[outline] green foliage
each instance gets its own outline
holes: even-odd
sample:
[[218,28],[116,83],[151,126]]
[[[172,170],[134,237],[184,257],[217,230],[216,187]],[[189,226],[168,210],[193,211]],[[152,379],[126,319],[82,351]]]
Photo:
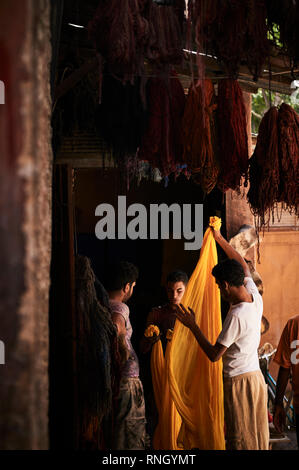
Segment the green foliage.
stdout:
[[282,44],[280,41],[280,35],[279,26],[276,24],[272,24],[272,25],[271,29],[270,27],[267,34],[268,38],[276,47],[281,48],[282,48]]

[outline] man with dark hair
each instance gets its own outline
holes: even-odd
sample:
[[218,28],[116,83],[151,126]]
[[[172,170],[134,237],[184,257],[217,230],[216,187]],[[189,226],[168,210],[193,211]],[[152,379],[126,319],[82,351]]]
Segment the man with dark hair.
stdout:
[[137,356],[131,344],[132,328],[129,317],[129,309],[126,303],[132,295],[138,276],[138,268],[131,263],[123,261],[110,267],[106,277],[106,286],[109,296],[112,318],[117,330],[119,349],[122,360],[121,378],[119,394],[116,405],[113,441],[112,448],[115,450],[145,450],[145,408],[143,388],[142,384],[139,378],[139,364]]
[[214,362],[223,357],[224,391],[224,403],[226,434],[226,449],[231,450],[265,450],[269,448],[269,433],[267,407],[267,387],[259,366],[258,353],[258,347],[260,342],[261,322],[263,307],[262,299],[253,280],[247,263],[221,235],[219,231],[214,230],[215,239],[229,258],[213,267],[212,273],[220,290],[221,295],[224,300],[230,303],[230,309],[224,321],[222,330],[215,344],[211,344],[201,331],[195,321],[195,313],[189,308],[190,313],[181,305],[177,312],[178,319],[192,331],[199,345],[210,360]]
[[188,282],[188,277],[186,273],[180,270],[176,270],[178,271],[173,271],[169,273],[167,277],[166,282],[167,283],[184,282],[182,283],[186,286]]
[[[159,329],[159,334],[153,334],[153,336],[143,336],[141,340],[140,349],[143,354],[150,353],[154,344],[160,339],[161,341],[164,353],[165,353],[168,342],[171,340],[173,330],[176,319],[176,308],[180,303],[185,291],[186,286],[188,282],[188,277],[186,273],[180,270],[176,270],[169,273],[166,279],[166,291],[168,299],[168,304],[153,308],[148,315],[146,322],[146,329],[151,325],[156,325]],[[150,366],[145,372],[144,379],[146,396],[148,431],[149,435],[153,438],[154,432],[158,424],[159,419],[157,406],[155,402],[153,386],[150,375]],[[146,373],[148,370],[148,376]]]
[[188,277],[186,273],[180,270],[176,270],[168,274],[166,281],[166,291],[168,299],[168,303],[162,306],[154,307],[149,314],[146,321],[146,328],[150,325],[158,326],[160,333],[159,335],[154,335],[151,337],[143,337],[141,343],[141,351],[144,353],[148,353],[151,349],[153,344],[160,339],[161,339],[164,352],[167,344],[167,336],[170,337],[176,320],[176,306],[179,305],[184,294],[186,286],[188,282]]
[[231,285],[238,287],[242,286],[244,283],[245,274],[242,266],[239,262],[234,259],[226,259],[215,266],[212,271],[212,274],[217,280],[219,282],[227,281]]

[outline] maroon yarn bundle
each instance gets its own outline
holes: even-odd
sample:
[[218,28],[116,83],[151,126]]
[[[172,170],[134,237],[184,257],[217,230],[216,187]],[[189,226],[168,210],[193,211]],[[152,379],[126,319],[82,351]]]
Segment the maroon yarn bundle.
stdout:
[[260,229],[268,224],[270,219],[271,213],[273,214],[278,202],[282,202],[284,208],[299,215],[299,117],[292,107],[284,103],[278,109],[272,106],[264,116],[260,124],[256,148],[250,162],[250,169],[249,173],[250,183],[250,187],[247,196],[252,212],[257,218],[257,228]]
[[220,173],[218,183],[218,187],[223,191],[230,189],[235,190],[239,188],[241,184],[241,178],[247,176],[248,166],[248,142],[246,120],[246,113],[243,98],[242,91],[237,81],[230,79],[224,79],[219,81],[218,88],[218,115],[219,137],[219,153]]
[[258,137],[254,153],[250,160],[249,180],[250,186],[247,196],[253,214],[258,218],[257,225],[259,229],[268,223],[270,216],[270,212],[266,212],[273,210],[275,203],[279,201],[280,197],[280,178],[279,157],[278,134],[278,109],[275,107],[271,107],[264,116],[260,124]]
[[146,52],[146,57],[157,66],[173,64],[172,65],[181,63],[183,58],[182,49],[183,45],[182,30],[179,20],[180,9],[176,11],[175,7],[164,5],[160,6],[154,3],[153,3],[149,11],[148,19],[151,31],[151,35]]
[[184,91],[179,79],[172,75],[169,79],[156,78],[150,79],[147,86],[148,96],[148,106],[149,118],[148,125],[143,137],[141,147],[138,154],[140,160],[148,161],[153,168],[158,168],[161,172],[162,176],[167,176],[176,170],[176,164],[181,162],[182,147],[181,138],[181,124],[184,111],[185,101]]
[[99,53],[105,60],[111,73],[118,76],[124,81],[133,81],[135,75],[142,75],[144,71],[144,60],[148,58],[157,65],[177,64],[182,61],[182,18],[182,0],[177,0],[175,6],[158,5],[150,0],[100,0],[94,17],[88,24],[89,35]]
[[191,84],[186,103],[182,124],[183,152],[183,159],[192,172],[193,179],[200,184],[204,192],[208,193],[212,191],[216,184],[218,179],[219,167],[217,159],[217,148],[216,141],[218,140],[216,134],[215,117],[217,106],[213,83],[210,79],[204,81],[200,80],[197,84]]
[[126,80],[133,80],[134,75],[142,73],[143,67],[143,48],[148,39],[150,32],[148,21],[140,14],[138,0],[100,0],[99,4],[94,17],[89,23],[88,28],[90,37],[94,43],[97,50],[105,59],[108,62],[111,72],[120,75]]
[[295,210],[298,215],[299,213],[299,116],[292,107],[284,103],[280,107],[278,114],[278,126],[279,148],[281,163],[281,173],[280,177],[281,183],[281,191],[280,200],[286,204],[287,208],[291,211]]
[[246,62],[255,80],[260,76],[263,65],[268,55],[269,47],[269,42],[267,36],[267,26],[266,21],[267,13],[265,0],[232,0],[228,1],[218,0],[189,0],[189,6],[192,17],[192,22],[195,28],[196,41],[199,47],[199,52],[203,51],[216,56],[219,61],[224,64],[228,74],[232,78],[237,78],[238,73],[242,62]]

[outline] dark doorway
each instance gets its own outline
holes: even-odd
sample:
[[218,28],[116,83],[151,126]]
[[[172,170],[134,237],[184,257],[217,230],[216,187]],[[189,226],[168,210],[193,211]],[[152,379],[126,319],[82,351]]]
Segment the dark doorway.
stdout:
[[[166,300],[163,284],[168,273],[173,270],[182,269],[190,276],[199,258],[199,251],[184,250],[184,240],[153,240],[149,239],[145,240],[100,240],[95,237],[95,226],[99,218],[95,216],[95,208],[102,203],[109,203],[117,210],[117,197],[123,194],[120,171],[115,168],[74,168],[68,165],[55,165],[53,195],[53,245],[50,323],[50,432],[52,448],[77,448],[78,439],[77,430],[77,407],[76,336],[74,260],[77,254],[89,256],[95,274],[100,281],[104,280],[107,264],[118,259],[130,261],[137,265],[140,273],[136,288],[129,304],[133,329],[132,342],[140,358],[141,374],[144,382],[148,382],[149,362],[139,354],[139,343],[144,331],[146,318],[152,307],[163,304]],[[203,232],[207,226],[211,215],[225,216],[222,192],[215,190],[206,197],[197,185],[182,175],[177,180],[170,179],[167,186],[163,183],[144,180],[139,184],[133,182],[125,194],[127,198],[127,207],[133,203],[141,203],[146,207],[154,203],[203,204]]]

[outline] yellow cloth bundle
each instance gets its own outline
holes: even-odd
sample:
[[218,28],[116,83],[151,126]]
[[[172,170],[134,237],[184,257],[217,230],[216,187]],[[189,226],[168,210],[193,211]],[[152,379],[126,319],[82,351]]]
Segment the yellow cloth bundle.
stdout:
[[[197,448],[204,450],[225,449],[224,432],[224,416],[222,370],[222,360],[212,363],[202,351],[190,330],[176,320],[172,340],[167,345],[165,358],[160,340],[154,344],[151,357],[151,364],[152,378],[156,404],[159,415],[159,421],[154,436],[153,443],[154,449],[172,450]],[[186,308],[190,307],[195,311],[197,323],[209,341],[214,344],[221,330],[220,294],[214,278],[211,273],[212,269],[217,263],[217,251],[212,229],[208,228],[204,236],[200,259],[188,283],[182,302]],[[210,217],[210,223],[216,230],[220,230],[221,220],[217,217]]]
[[[175,326],[172,341],[168,345],[167,369],[170,393],[177,409],[182,419],[182,423],[178,438],[178,445],[186,449],[198,448],[204,450],[225,449],[224,430],[224,415],[222,369],[222,360],[212,363],[202,351],[190,330],[177,320]],[[203,333],[212,344],[214,344],[221,330],[220,293],[214,278],[210,272],[217,263],[217,251],[212,229],[209,227],[205,232],[199,261],[188,283],[182,302],[185,308],[191,307],[194,311],[196,316],[196,321]],[[214,217],[210,219],[210,224],[218,231],[221,225],[221,219]]]
[[170,394],[168,379],[167,368],[169,349],[169,344],[167,345],[165,357],[164,357],[162,345],[160,340],[154,344],[151,356],[151,367],[154,395],[159,417],[158,424],[155,430],[153,441],[153,448],[156,450],[178,450],[184,448],[177,446],[177,438],[181,425],[182,421],[180,416],[176,409],[175,405]]

